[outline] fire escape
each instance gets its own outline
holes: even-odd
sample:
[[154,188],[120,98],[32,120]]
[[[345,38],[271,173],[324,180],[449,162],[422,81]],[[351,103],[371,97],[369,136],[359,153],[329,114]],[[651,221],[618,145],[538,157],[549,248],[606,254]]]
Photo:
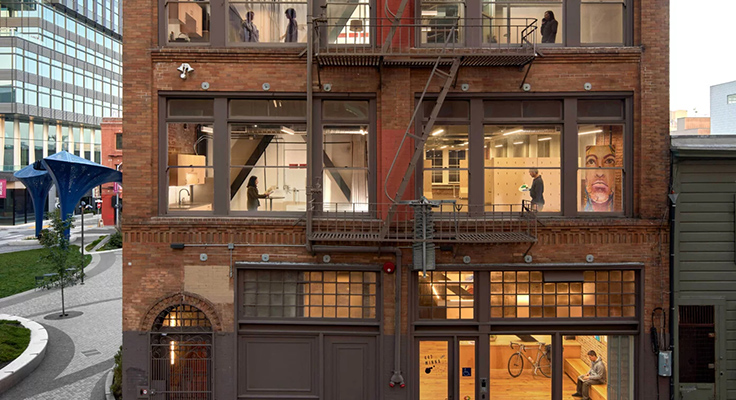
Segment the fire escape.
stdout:
[[[458,73],[462,66],[485,67],[508,67],[529,68],[538,54],[536,49],[537,19],[492,18],[485,16],[474,20],[445,14],[444,18],[426,19],[402,16],[408,0],[403,0],[396,14],[390,18],[355,18],[355,6],[345,6],[336,12],[331,10],[313,19],[312,35],[307,52],[309,76],[313,65],[317,68],[318,84],[322,87],[321,70],[328,67],[369,66],[378,68],[382,75],[383,69],[394,67],[431,68],[429,76],[406,129],[383,185],[387,202],[358,207],[349,205],[332,209],[319,202],[320,187],[310,188],[307,212],[307,239],[310,244],[343,242],[372,244],[411,243],[415,251],[415,259],[420,251],[423,259],[431,260],[435,243],[528,243],[530,248],[536,241],[537,219],[528,203],[500,205],[496,204],[471,206],[464,211],[451,200],[405,199],[405,193],[412,182],[425,149],[425,144],[432,131],[448,92],[456,85]],[[414,121],[429,92],[435,102],[427,121]],[[389,193],[386,184],[392,173],[402,173],[402,178],[396,193]],[[408,161],[400,156],[408,146],[412,156]],[[423,124],[421,131],[414,129],[415,123]],[[308,97],[311,101],[312,87],[310,80]]]

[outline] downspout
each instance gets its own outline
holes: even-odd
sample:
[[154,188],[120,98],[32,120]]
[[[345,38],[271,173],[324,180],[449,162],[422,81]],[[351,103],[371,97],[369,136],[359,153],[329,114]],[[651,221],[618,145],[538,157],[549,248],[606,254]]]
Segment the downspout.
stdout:
[[672,355],[671,361],[673,374],[669,377],[670,385],[670,399],[674,399],[675,394],[674,377],[675,356],[674,341],[674,335],[675,305],[674,284],[675,274],[674,270],[675,262],[675,249],[676,205],[677,195],[674,190],[674,164],[675,156],[674,152],[670,149],[670,193],[668,197],[670,201],[669,212],[670,216],[669,225],[669,244],[670,248],[669,255],[669,285],[670,319],[668,328],[670,333],[669,338],[669,349]]
[[401,337],[401,276],[402,252],[400,248],[389,246],[390,247],[380,246],[336,246],[316,245],[311,248],[314,253],[321,252],[327,253],[332,252],[348,253],[383,252],[393,252],[395,255],[396,278],[395,299],[395,333],[394,356],[394,368],[389,383],[390,388],[398,384],[400,388],[405,388],[405,382],[401,372],[401,355],[400,351]]
[[307,102],[306,107],[307,119],[306,123],[307,133],[307,185],[306,189],[307,194],[306,225],[306,246],[308,251],[311,251],[312,217],[313,212],[312,208],[314,204],[312,191],[313,187],[313,174],[314,162],[312,154],[313,135],[313,79],[312,81],[314,51],[313,20],[312,9],[309,7],[307,17],[307,75],[306,90]]

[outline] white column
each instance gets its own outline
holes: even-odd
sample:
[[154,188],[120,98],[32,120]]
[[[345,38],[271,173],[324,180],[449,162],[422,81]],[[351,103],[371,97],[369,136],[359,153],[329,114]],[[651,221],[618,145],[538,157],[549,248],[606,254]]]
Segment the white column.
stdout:
[[58,153],[62,151],[62,141],[63,137],[62,132],[62,127],[61,123],[57,121],[56,128],[56,153]]
[[29,165],[32,165],[35,161],[35,144],[34,125],[34,121],[31,119],[29,122],[29,134],[28,132],[29,140],[29,150],[28,161]]
[[68,145],[69,153],[74,154],[74,146],[75,142],[74,133],[72,126],[67,126],[68,132]]
[[21,148],[20,127],[19,120],[15,119],[13,129],[14,140],[13,155],[13,169],[17,166],[21,165]]
[[84,158],[84,151],[85,147],[84,136],[84,132],[85,128],[84,127],[80,127],[79,132],[79,136],[80,137],[76,138],[80,145],[79,147],[79,151],[78,156]]
[[43,146],[42,153],[44,158],[48,157],[48,153],[49,131],[49,126],[48,122],[44,122],[43,127],[42,140],[43,138]]

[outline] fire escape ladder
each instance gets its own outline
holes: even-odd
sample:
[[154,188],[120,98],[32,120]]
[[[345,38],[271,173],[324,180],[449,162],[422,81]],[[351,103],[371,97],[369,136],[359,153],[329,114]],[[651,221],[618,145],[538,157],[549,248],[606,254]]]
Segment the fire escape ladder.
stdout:
[[[389,232],[390,224],[396,212],[397,207],[403,196],[415,171],[416,166],[423,153],[425,143],[432,130],[447,94],[454,81],[462,61],[461,57],[457,57],[453,58],[449,73],[440,69],[443,60],[443,56],[438,56],[424,89],[398,148],[393,162],[387,174],[384,189],[389,198],[386,186],[392,170],[400,154],[404,144],[410,136],[414,141],[414,153],[401,181],[395,197],[393,198],[386,217],[381,228],[381,237],[385,238]],[[427,122],[422,131],[421,136],[418,136],[411,133],[411,129],[419,110],[423,105],[423,101],[427,91],[432,81],[436,76],[444,78],[444,83]]]
[[[381,53],[386,54],[391,46],[395,33],[398,28],[400,24],[403,13],[408,2],[408,0],[402,0],[393,21],[391,28],[384,42]],[[391,14],[390,9],[389,11],[386,5],[386,14]]]

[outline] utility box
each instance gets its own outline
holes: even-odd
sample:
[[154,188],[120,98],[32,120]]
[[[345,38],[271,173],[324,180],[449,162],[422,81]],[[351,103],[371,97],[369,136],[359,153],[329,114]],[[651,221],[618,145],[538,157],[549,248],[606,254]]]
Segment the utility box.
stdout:
[[659,376],[667,377],[672,376],[672,351],[660,351],[658,358],[658,372]]

